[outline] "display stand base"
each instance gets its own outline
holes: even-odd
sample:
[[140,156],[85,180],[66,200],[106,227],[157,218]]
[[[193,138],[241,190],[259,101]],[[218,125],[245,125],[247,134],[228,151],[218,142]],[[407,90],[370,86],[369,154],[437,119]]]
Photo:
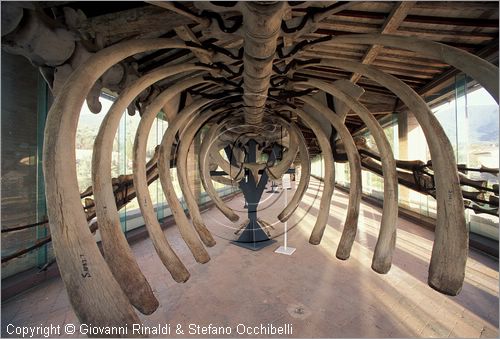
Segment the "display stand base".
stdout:
[[283,254],[287,255],[291,255],[295,252],[296,248],[291,247],[287,247],[281,246],[275,250],[275,253]]
[[237,246],[255,251],[257,251],[275,243],[276,241],[277,240],[270,239],[269,240],[256,242],[247,242],[235,241],[231,241],[232,244]]

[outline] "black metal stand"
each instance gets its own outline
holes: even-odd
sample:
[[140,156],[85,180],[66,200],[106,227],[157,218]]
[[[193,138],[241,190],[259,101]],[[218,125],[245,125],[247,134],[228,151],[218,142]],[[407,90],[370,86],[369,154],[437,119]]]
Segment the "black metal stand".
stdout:
[[[245,169],[245,178],[239,182],[239,186],[245,198],[246,204],[248,208],[248,215],[249,223],[243,231],[240,237],[236,240],[231,242],[235,245],[256,251],[259,250],[276,242],[276,241],[269,238],[258,222],[257,213],[257,208],[268,180],[268,174],[264,171],[262,172],[258,184],[248,169]],[[246,144],[247,152],[247,157],[246,162],[256,162],[256,149],[257,143],[252,139]],[[233,160],[232,151],[228,146],[225,150],[229,160]],[[274,152],[271,152],[269,161],[274,161]],[[276,145],[277,150],[278,152],[280,146]]]
[[265,192],[268,193],[274,193],[272,194],[280,193],[274,189],[278,187],[278,184],[277,186],[273,180],[271,183],[271,190]]

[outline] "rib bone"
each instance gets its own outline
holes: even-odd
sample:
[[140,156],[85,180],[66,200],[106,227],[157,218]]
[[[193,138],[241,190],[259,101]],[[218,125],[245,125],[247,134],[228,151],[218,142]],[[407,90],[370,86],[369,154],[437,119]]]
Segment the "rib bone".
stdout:
[[[97,79],[110,67],[126,57],[142,52],[162,48],[186,48],[185,44],[176,43],[163,39],[152,39],[150,40],[134,40],[115,45],[98,52],[72,73],[65,87],[55,99],[47,117],[43,154],[43,165],[48,214],[54,249],[58,259],[58,265],[72,305],[81,323],[92,324],[96,326],[104,326],[129,324],[130,327],[141,322],[100,254],[92,234],[88,230],[86,218],[81,205],[76,173],[75,138],[80,110],[87,94]],[[91,295],[98,298],[100,302],[97,307]],[[82,273],[82,267],[88,269]]]
[[196,199],[193,193],[190,189],[187,180],[187,155],[191,144],[197,132],[206,121],[219,113],[218,111],[208,111],[195,117],[191,123],[185,128],[185,131],[181,139],[178,151],[177,164],[177,174],[179,179],[179,183],[189,210],[192,220],[194,226],[201,238],[207,246],[211,246],[215,245],[215,241],[205,226],[200,213]]
[[[166,132],[163,137],[160,148],[159,165],[160,180],[162,184],[162,188],[182,236],[197,261],[204,264],[211,259],[190,224],[178,199],[175,192],[171,177],[169,164],[171,159],[172,147],[176,133],[179,131],[180,127],[185,125],[200,108],[209,103],[212,99],[201,99],[188,106],[178,113],[174,119],[169,125]],[[161,96],[152,103],[159,102],[158,109],[164,105],[166,101]],[[205,233],[204,231],[200,236]]]
[[[157,253],[165,266],[168,269],[175,281],[180,282],[186,282],[189,278],[189,273],[177,256],[171,249],[164,235],[155,213],[147,185],[146,179],[145,166],[147,139],[149,132],[158,112],[162,106],[160,101],[168,102],[172,98],[184,90],[190,87],[204,82],[204,78],[199,77],[176,84],[160,95],[154,102],[150,104],[143,114],[137,129],[133,149],[133,159],[134,181],[136,187],[138,200],[142,215],[147,229]],[[171,210],[177,208],[169,203]],[[170,168],[170,161],[168,165]]]
[[301,174],[299,184],[292,198],[288,204],[278,216],[278,219],[282,222],[287,221],[298,207],[306,191],[309,184],[310,176],[310,170],[311,172],[309,154],[304,137],[300,131],[294,123],[292,127],[298,137],[298,142],[300,159],[301,169]]
[[349,163],[350,183],[348,210],[341,238],[336,253],[337,258],[344,260],[349,258],[352,246],[354,242],[357,231],[357,226],[362,193],[361,164],[360,157],[353,139],[351,135],[343,123],[342,118],[337,115],[327,107],[321,104],[314,99],[305,97],[303,101],[313,107],[329,121],[339,134],[345,147]]
[[[203,185],[205,190],[216,206],[227,218],[233,222],[239,221],[239,216],[222,201],[216,192],[210,177],[210,173],[208,167],[209,163],[207,159],[214,149],[214,138],[217,134],[221,126],[216,124],[213,124],[207,133],[202,143],[199,156],[200,176]],[[218,149],[213,153],[217,152],[218,154]]]
[[113,142],[122,114],[133,99],[149,86],[160,79],[185,71],[200,69],[200,67],[190,65],[166,67],[149,74],[138,80],[125,89],[119,98],[113,104],[102,123],[95,141],[92,162],[92,172],[93,190],[100,233],[106,260],[115,277],[133,305],[145,314],[151,314],[158,306],[158,302],[152,292],[150,287],[139,268],[134,258],[122,231],[113,191],[111,175],[111,154]]

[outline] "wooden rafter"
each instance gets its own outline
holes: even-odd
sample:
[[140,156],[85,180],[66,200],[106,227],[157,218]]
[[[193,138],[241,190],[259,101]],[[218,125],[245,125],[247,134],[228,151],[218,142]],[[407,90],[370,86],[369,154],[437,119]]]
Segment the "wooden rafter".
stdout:
[[[394,8],[385,22],[382,28],[381,33],[386,34],[394,33],[403,21],[407,15],[410,9],[414,6],[415,2],[409,1],[403,1],[396,4]],[[384,47],[380,45],[372,45],[366,53],[362,60],[362,64],[371,64],[376,58],[380,52]],[[361,74],[354,73],[351,77],[351,82],[355,83],[361,78]]]
[[456,18],[450,18],[434,17],[415,15],[409,15],[405,18],[405,22],[409,22],[423,24],[446,25],[453,26],[489,28],[498,28],[498,20],[486,19],[478,19]]

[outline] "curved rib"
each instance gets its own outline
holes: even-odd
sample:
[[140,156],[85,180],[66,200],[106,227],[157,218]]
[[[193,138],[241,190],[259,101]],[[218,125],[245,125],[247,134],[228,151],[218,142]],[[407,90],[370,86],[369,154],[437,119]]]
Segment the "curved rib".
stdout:
[[271,167],[267,167],[266,170],[270,177],[275,180],[280,179],[287,170],[288,170],[295,159],[299,148],[297,139],[298,137],[295,132],[291,127],[289,123],[283,120],[285,128],[288,132],[289,136],[289,145],[288,149],[284,154],[283,158],[280,162],[275,165]]
[[218,152],[214,151],[209,153],[209,155],[214,162],[225,172],[234,180],[238,182],[244,177],[244,171],[240,168],[232,165],[230,162],[223,158],[223,156],[217,151]]
[[[111,174],[111,162],[113,141],[122,115],[132,100],[144,90],[158,80],[183,72],[197,70],[207,70],[207,68],[188,64],[183,65],[163,67],[140,78],[126,88],[112,105],[102,122],[94,143],[92,158],[92,183],[96,211],[105,259],[113,274],[133,305],[144,314],[151,314],[158,306],[158,302],[152,292],[151,288],[139,268],[126,239],[122,231],[113,190]],[[167,250],[178,259],[172,251],[167,241]],[[174,266],[179,266],[180,262]]]
[[[215,176],[211,178],[211,179],[216,182],[227,186],[231,186],[236,185],[235,181],[229,178],[222,176]],[[235,221],[239,220],[239,215],[237,219]],[[231,218],[230,220],[232,221]]]
[[[136,132],[133,151],[134,159],[134,182],[137,192],[137,199],[143,215],[145,223],[153,243],[157,249],[158,254],[167,268],[171,273],[173,278],[178,282],[184,282],[189,278],[189,274],[187,270],[184,266],[172,265],[178,260],[177,256],[172,257],[170,252],[165,251],[167,243],[164,235],[155,213],[149,192],[146,179],[146,149],[149,132],[154,121],[164,102],[169,101],[179,93],[190,87],[206,82],[201,76],[196,78],[180,82],[171,87],[158,96],[156,100],[151,103],[145,111],[142,117]],[[169,200],[168,204],[173,214],[175,210],[178,214],[177,206],[173,206]],[[184,210],[180,207],[182,214],[184,214]],[[182,229],[180,234],[184,234],[184,229]],[[160,160],[161,161],[158,155],[158,165]]]
[[[146,157],[147,139],[152,125],[157,115],[161,108],[160,103],[157,101],[150,104],[143,114],[137,128],[133,149],[133,167],[134,183],[137,193],[137,198],[144,220],[144,222],[157,253],[161,260],[176,282],[186,282],[189,278],[189,273],[176,254],[172,250],[164,234],[158,221],[150,195],[147,183],[146,174],[146,166],[145,161]],[[168,101],[183,91],[190,87],[205,81],[201,76],[196,78],[180,82],[171,87],[161,94],[161,100]]]
[[177,174],[180,186],[189,211],[194,226],[202,239],[207,246],[211,246],[215,245],[215,241],[206,227],[201,216],[196,199],[188,184],[187,171],[187,157],[189,149],[198,131],[206,121],[220,113],[220,111],[214,111],[210,110],[197,116],[185,127],[184,132],[180,140],[180,144],[177,151]]
[[428,283],[433,288],[443,293],[454,295],[460,293],[465,275],[465,267],[468,250],[468,234],[460,185],[453,149],[441,125],[425,102],[413,89],[397,78],[370,66],[342,60],[333,61],[321,61],[323,65],[340,68],[359,73],[381,84],[397,95],[414,114],[422,128],[428,144],[435,174],[437,210],[437,218],[434,244],[430,263]]
[[205,190],[218,209],[231,221],[235,222],[239,220],[239,216],[230,208],[223,201],[219,196],[214,188],[210,174],[208,158],[215,144],[214,139],[222,125],[214,124],[209,129],[202,142],[199,154],[199,161],[200,177]]
[[361,163],[360,156],[358,152],[352,136],[346,127],[343,121],[343,117],[341,117],[324,105],[312,98],[305,96],[302,100],[313,107],[329,121],[338,133],[344,145],[348,160],[350,176],[349,199],[347,211],[348,211],[344,225],[341,238],[339,242],[336,254],[337,258],[344,260],[348,259],[354,242],[357,231],[357,227],[362,191]]
[[278,219],[282,222],[287,221],[298,207],[306,191],[309,184],[310,174],[310,163],[309,154],[304,137],[300,131],[295,124],[291,124],[292,129],[298,138],[298,145],[300,157],[301,171],[301,175],[299,183],[295,192],[292,198],[287,205],[278,216]]
[[[129,327],[140,322],[126,296],[115,279],[98,249],[94,238],[88,229],[85,214],[81,206],[76,170],[75,138],[80,110],[87,94],[97,79],[110,67],[124,58],[145,51],[164,48],[188,48],[185,44],[163,39],[144,39],[120,43],[99,51],[73,72],[66,82],[64,88],[55,99],[47,117],[43,150],[43,165],[48,215],[54,249],[63,280],[67,289],[69,299],[81,323],[86,323],[100,326],[121,325],[125,324]],[[86,271],[82,273],[82,263],[85,263]],[[95,298],[100,300],[99,307],[96,307]]]
[[301,109],[296,108],[295,111],[300,118],[310,127],[315,134],[324,157],[325,163],[324,188],[321,199],[318,216],[309,240],[310,244],[318,245],[321,241],[328,219],[330,210],[331,200],[334,189],[334,182],[335,172],[333,155],[328,137],[325,134],[319,122],[318,122],[311,116]]
[[[202,107],[212,101],[211,99],[200,99],[188,106],[178,113],[170,123],[163,137],[160,147],[159,159],[158,163],[160,180],[162,184],[162,188],[182,236],[197,261],[204,264],[210,260],[208,253],[204,247],[190,223],[176,195],[172,181],[170,167],[172,148],[175,137],[181,126],[185,126],[188,120]],[[166,101],[161,95],[152,102],[158,108],[163,107]],[[204,232],[198,235],[202,236],[207,233]],[[211,239],[205,239],[206,242]]]
[[397,180],[396,165],[391,147],[383,130],[378,122],[368,110],[353,97],[345,93],[334,85],[320,81],[311,79],[303,82],[298,82],[295,84],[306,84],[320,89],[331,94],[344,102],[357,113],[360,118],[364,121],[373,137],[381,154],[381,160],[384,176],[384,200],[381,224],[376,246],[374,252],[372,263],[372,269],[379,273],[387,273],[391,267],[393,251],[395,247],[396,233],[396,225],[398,213],[398,185]]

